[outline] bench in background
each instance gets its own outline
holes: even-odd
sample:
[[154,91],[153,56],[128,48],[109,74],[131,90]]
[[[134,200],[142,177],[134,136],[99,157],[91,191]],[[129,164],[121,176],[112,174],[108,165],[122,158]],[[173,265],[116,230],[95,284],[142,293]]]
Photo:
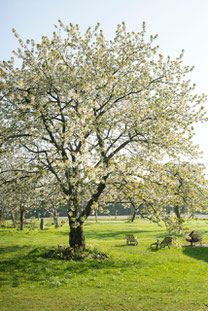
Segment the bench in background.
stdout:
[[126,238],[127,245],[136,245],[134,246],[138,245],[138,241],[136,236],[135,238],[133,234],[128,234],[127,233]]

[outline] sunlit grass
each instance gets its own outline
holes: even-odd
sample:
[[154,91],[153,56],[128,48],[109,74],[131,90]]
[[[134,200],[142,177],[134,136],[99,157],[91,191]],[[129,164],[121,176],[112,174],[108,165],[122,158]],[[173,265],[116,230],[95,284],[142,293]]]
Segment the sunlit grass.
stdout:
[[[1,286],[0,291],[0,310],[90,310],[116,310],[208,310],[207,290],[208,286],[208,248],[174,247],[157,250],[151,250],[149,246],[158,238],[162,239],[167,233],[165,229],[143,220],[138,220],[134,223],[130,223],[124,220],[98,221],[91,220],[86,223],[85,228],[86,243],[88,247],[108,252],[110,256],[109,260],[97,261],[89,258],[83,261],[65,261],[45,258],[41,255],[52,246],[56,247],[60,243],[68,244],[68,224],[63,225],[59,230],[52,227],[48,230],[41,231],[37,229],[31,231],[28,227],[24,232],[17,231],[11,228],[1,228],[0,233],[0,254],[1,258],[0,275]],[[196,229],[204,233],[203,243],[208,243],[208,221],[204,220],[192,221],[188,224],[188,230]],[[127,246],[125,238],[126,233],[132,233],[137,236],[139,242],[138,246]],[[181,243],[185,242],[184,238],[180,236]]]

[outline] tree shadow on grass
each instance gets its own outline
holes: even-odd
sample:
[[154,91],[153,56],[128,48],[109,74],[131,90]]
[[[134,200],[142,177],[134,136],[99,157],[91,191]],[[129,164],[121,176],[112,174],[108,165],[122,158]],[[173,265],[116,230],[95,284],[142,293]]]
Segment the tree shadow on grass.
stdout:
[[38,285],[49,286],[51,278],[57,278],[66,280],[68,278],[70,282],[76,279],[76,275],[88,275],[92,272],[103,270],[110,272],[110,270],[121,269],[132,269],[133,266],[142,267],[143,263],[139,260],[133,261],[129,261],[111,258],[104,260],[86,259],[83,261],[68,261],[49,258],[45,258],[44,255],[50,249],[42,247],[31,249],[30,245],[21,247],[17,246],[9,247],[0,248],[0,252],[5,254],[11,252],[15,247],[16,254],[14,256],[6,258],[0,262],[0,286],[9,286],[16,287],[33,283]]
[[[117,240],[125,239],[127,234],[133,234],[138,237],[141,234],[149,233],[154,232],[155,234],[155,231],[153,230],[123,230],[117,231],[119,230],[113,231],[105,231],[99,232],[95,230],[87,231],[84,230],[84,234],[87,239],[107,240],[112,240],[110,239]],[[61,231],[56,233],[64,236],[69,235],[69,232],[67,231],[65,232]]]
[[153,253],[155,253],[159,251],[159,249],[151,249],[150,251]]
[[[25,274],[27,268],[27,266],[28,268],[33,261],[35,265],[35,259],[31,260],[28,255],[31,248],[30,246],[7,246],[9,247],[0,248],[0,255],[4,255],[3,260],[0,261],[0,263],[1,285],[12,284],[16,284],[15,286],[19,283],[19,279],[23,279],[23,275]],[[4,272],[6,276],[5,278],[4,276]],[[11,253],[13,252],[14,254]],[[25,282],[25,277],[24,280]]]
[[[8,247],[4,247],[0,248],[0,254],[3,254],[15,252],[17,250],[17,246],[6,246]],[[25,246],[21,247],[22,249],[26,247],[23,247]]]
[[197,246],[199,247],[184,246],[183,249],[183,253],[188,256],[198,260],[202,260],[208,263],[208,247],[205,247],[201,246],[203,247]]
[[133,246],[135,247],[135,245],[134,245],[120,244],[118,245],[114,245],[114,247],[119,248],[125,248],[130,246],[134,247]]

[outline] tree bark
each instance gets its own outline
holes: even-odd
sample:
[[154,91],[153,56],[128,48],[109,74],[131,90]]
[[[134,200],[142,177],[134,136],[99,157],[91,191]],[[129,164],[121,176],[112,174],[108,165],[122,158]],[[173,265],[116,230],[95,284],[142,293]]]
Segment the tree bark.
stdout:
[[45,219],[41,218],[40,225],[40,230],[44,230],[44,220]]
[[70,247],[74,249],[78,249],[82,251],[86,250],[85,249],[85,239],[83,231],[83,225],[80,225],[76,228],[72,228],[73,224],[70,224],[69,242]]
[[[82,217],[88,218],[90,214],[93,203],[98,201],[99,198],[104,189],[105,189],[106,185],[105,181],[106,181],[109,175],[109,172],[107,175],[103,177],[104,182],[100,182],[100,183],[97,188],[96,191],[88,202],[85,208],[78,217],[79,202],[76,189],[70,193],[70,199],[68,202],[68,216],[70,229],[69,238],[69,245],[74,249],[79,249],[80,251],[84,251],[85,249],[85,239],[83,231],[83,226]],[[76,223],[72,220],[72,219],[76,219]]]
[[0,226],[3,225],[4,221],[4,216],[2,211],[0,208]]
[[55,227],[56,228],[60,227],[59,226],[58,221],[58,214],[56,210],[53,211],[53,216]]
[[136,216],[136,210],[134,210],[131,218],[131,222],[133,222]]
[[20,229],[21,231],[24,230],[24,219],[25,211],[24,210],[20,210]]
[[180,210],[179,206],[175,206],[174,209],[174,211],[179,221],[180,220],[181,220]]
[[16,229],[16,220],[15,215],[13,211],[11,211],[11,216],[14,229],[15,227]]

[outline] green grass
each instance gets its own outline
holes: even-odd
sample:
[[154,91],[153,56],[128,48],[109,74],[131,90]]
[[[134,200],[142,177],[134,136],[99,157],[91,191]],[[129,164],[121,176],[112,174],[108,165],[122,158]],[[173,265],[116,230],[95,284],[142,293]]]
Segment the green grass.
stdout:
[[[31,231],[27,228],[23,233],[7,227],[0,229],[0,310],[45,310],[52,311],[67,310],[71,311],[86,310],[91,311],[146,310],[150,311],[165,310],[186,310],[193,311],[208,310],[207,290],[208,286],[208,248],[195,247],[167,248],[156,251],[149,248],[150,244],[167,235],[165,228],[161,228],[144,220],[137,220],[133,224],[123,220],[115,220],[101,221],[97,224],[90,220],[85,225],[86,244],[91,248],[95,247],[110,254],[110,259],[103,261],[97,261],[89,258],[80,262],[65,261],[43,258],[42,255],[46,249],[61,243],[68,244],[68,228],[67,224],[57,230],[50,226],[50,230],[42,231],[37,230]],[[208,243],[208,220],[198,220],[188,223],[189,231],[196,229],[204,233],[203,243]],[[125,233],[134,233],[138,238],[139,246],[126,246]],[[180,236],[181,242],[186,242]]]

